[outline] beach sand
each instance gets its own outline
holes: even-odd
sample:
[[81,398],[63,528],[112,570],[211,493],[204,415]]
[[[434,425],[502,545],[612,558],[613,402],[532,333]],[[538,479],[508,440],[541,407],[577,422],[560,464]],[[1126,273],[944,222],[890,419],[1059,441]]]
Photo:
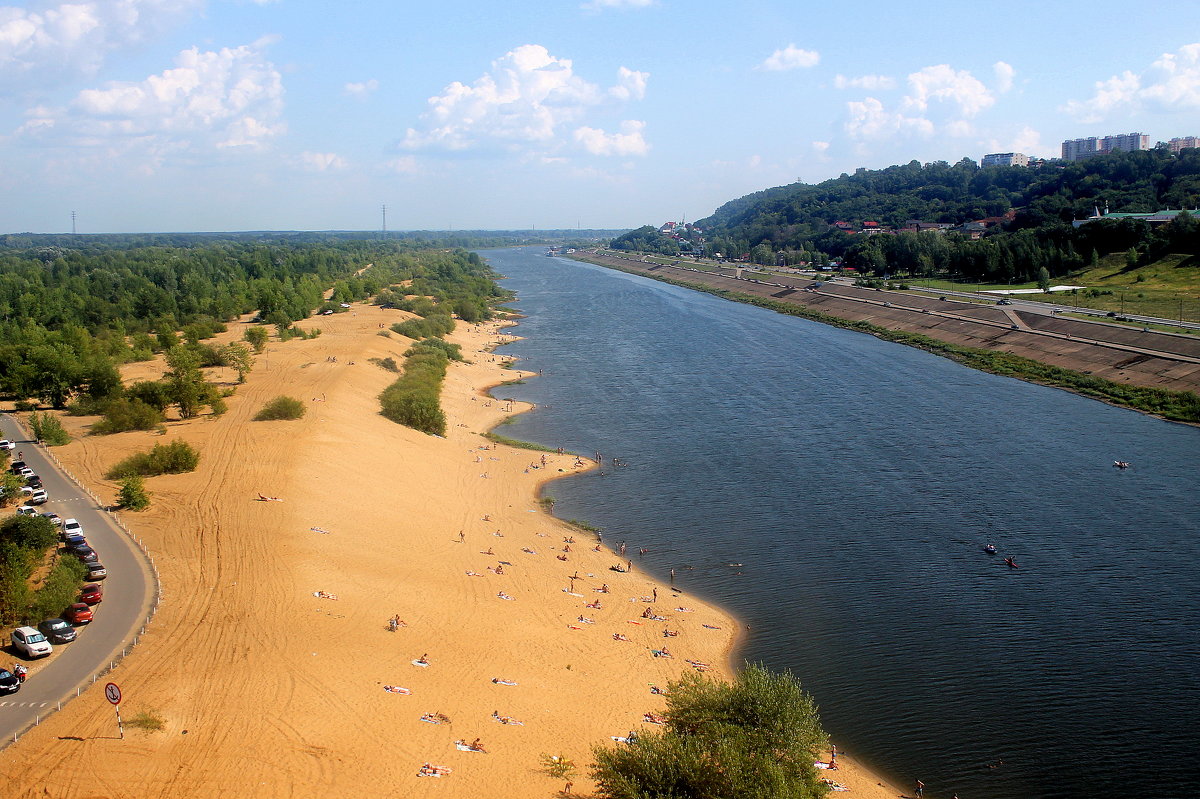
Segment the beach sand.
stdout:
[[[118,741],[111,707],[94,687],[0,754],[5,797],[541,797],[555,796],[566,786],[539,771],[540,754],[563,755],[579,765],[573,793],[586,797],[591,746],[648,728],[642,713],[662,710],[666,702],[649,691],[690,670],[685,658],[703,661],[725,677],[738,622],[719,609],[651,580],[639,569],[636,532],[628,534],[632,573],[608,570],[623,559],[548,514],[535,500],[541,482],[578,471],[574,456],[551,454],[541,469],[540,453],[489,444],[481,435],[511,412],[484,389],[521,376],[490,349],[501,338],[499,323],[460,327],[452,336],[470,362],[451,365],[442,397],[449,424],[445,439],[418,433],[380,417],[377,394],[396,377],[369,359],[401,356],[410,340],[379,330],[408,314],[359,305],[352,312],[305,321],[323,332],[313,340],[272,341],[221,417],[168,423],[165,440],[186,439],[203,453],[196,473],[149,478],[152,508],[122,516],[154,553],[163,584],[163,604],[138,646],[113,674],[124,690],[123,715],[154,711],[166,721],[162,732],[129,731]],[[76,439],[54,453],[105,501],[117,492],[101,475],[115,460],[165,439],[149,432]],[[835,778],[858,797],[896,797],[898,790],[843,757]],[[261,405],[282,393],[304,400],[309,411],[300,421],[250,422]],[[129,364],[126,381],[158,377],[162,364]],[[453,769],[445,778],[417,777],[426,762]],[[461,751],[453,742],[478,738],[488,753]],[[246,325],[233,323],[220,340],[239,338]],[[451,724],[426,723],[425,713],[443,713]],[[63,419],[75,434],[91,419]],[[121,591],[121,575],[113,574],[105,590]],[[641,619],[648,606],[668,622]],[[398,615],[406,625],[390,632],[387,620]],[[674,658],[652,656],[666,642]],[[412,694],[390,693],[384,685],[406,687]],[[500,723],[493,712],[522,724]]]

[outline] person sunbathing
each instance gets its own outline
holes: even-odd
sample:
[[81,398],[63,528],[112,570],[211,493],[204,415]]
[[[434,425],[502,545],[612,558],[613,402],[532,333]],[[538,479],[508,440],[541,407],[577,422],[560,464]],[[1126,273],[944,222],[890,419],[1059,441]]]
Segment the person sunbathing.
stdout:
[[662,715],[650,712],[646,712],[643,717],[644,722],[661,725],[666,723],[666,718]]
[[628,641],[629,639],[623,634],[618,633],[614,633],[612,636],[613,639],[619,641]]
[[509,686],[515,686],[519,683],[510,680],[498,678],[492,678],[492,683]]
[[476,737],[468,746],[471,750],[477,752],[486,753],[487,751],[481,742],[480,738]]
[[679,631],[671,631],[667,629],[663,629],[663,637],[674,637],[679,635]]

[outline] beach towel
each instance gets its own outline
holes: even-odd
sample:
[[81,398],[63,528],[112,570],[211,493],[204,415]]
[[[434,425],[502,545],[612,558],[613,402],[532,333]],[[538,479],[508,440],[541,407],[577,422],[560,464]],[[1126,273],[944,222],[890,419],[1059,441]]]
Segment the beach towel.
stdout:
[[385,685],[383,688],[386,692],[397,693],[403,695],[412,695],[412,690],[398,686]]
[[411,660],[411,665],[422,667],[429,667],[429,662],[423,662],[418,659]]
[[515,681],[505,680],[506,679],[493,678],[492,681],[494,684],[510,686],[515,686],[519,684]]

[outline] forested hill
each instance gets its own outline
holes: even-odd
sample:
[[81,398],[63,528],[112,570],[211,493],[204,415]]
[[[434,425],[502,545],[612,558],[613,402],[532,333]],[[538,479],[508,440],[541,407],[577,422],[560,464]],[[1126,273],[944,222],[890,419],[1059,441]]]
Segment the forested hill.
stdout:
[[897,230],[910,220],[959,224],[1015,212],[1015,218],[1005,226],[1008,230],[1059,227],[1108,207],[1112,212],[1151,212],[1167,208],[1194,208],[1200,205],[1200,149],[1187,149],[1176,155],[1160,149],[1130,153],[1119,153],[1074,163],[1050,162],[1034,167],[981,167],[966,158],[953,165],[941,161],[923,165],[916,161],[879,170],[861,170],[813,185],[799,183],[768,189],[729,202],[695,225],[704,230],[715,251],[746,252],[759,243],[777,250],[805,250],[839,254],[849,246],[849,237],[830,225],[842,221],[859,228],[867,220]]

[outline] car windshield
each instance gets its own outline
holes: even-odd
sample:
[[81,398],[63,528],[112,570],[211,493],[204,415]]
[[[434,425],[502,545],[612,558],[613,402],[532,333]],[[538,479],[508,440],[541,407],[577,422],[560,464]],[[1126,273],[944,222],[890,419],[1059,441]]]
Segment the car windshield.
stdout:
[[59,631],[70,626],[63,620],[59,619],[47,621],[45,626],[52,631]]
[[7,670],[0,667],[0,680],[9,680],[14,678],[14,675]]
[[46,640],[45,636],[40,633],[36,633],[28,635],[27,642],[32,644],[35,643],[40,643]]

